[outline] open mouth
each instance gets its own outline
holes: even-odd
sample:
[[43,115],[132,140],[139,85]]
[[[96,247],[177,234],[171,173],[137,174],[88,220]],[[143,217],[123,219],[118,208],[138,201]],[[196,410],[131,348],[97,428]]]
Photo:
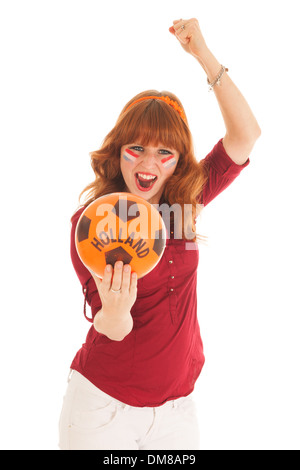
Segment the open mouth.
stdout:
[[153,175],[149,175],[141,173],[136,173],[135,176],[136,184],[139,190],[144,191],[149,191],[154,185],[157,179],[157,176]]

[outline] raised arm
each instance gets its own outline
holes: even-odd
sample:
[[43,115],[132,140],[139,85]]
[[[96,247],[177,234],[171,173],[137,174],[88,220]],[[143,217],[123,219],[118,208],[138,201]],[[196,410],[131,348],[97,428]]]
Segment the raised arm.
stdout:
[[[234,162],[240,165],[244,164],[247,160],[251,152],[256,141],[260,135],[261,131],[256,119],[242,94],[225,71],[220,78],[220,85],[216,84],[213,88],[216,97],[223,117],[226,129],[226,133],[223,139],[223,144],[227,153]],[[185,51],[194,56],[200,64],[205,72],[210,83],[215,81],[222,69],[221,65],[207,46],[199,26],[198,20],[194,18],[187,20],[175,20],[169,30],[178,40]]]

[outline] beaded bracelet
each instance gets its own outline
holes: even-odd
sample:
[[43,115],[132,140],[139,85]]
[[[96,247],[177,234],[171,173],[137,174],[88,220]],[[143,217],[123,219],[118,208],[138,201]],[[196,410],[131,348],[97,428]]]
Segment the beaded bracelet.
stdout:
[[209,91],[212,91],[215,85],[217,84],[219,87],[221,84],[221,77],[222,77],[224,73],[229,71],[229,69],[222,65],[221,64],[221,69],[218,75],[214,81],[210,82],[208,78],[207,77],[207,81],[209,85]]

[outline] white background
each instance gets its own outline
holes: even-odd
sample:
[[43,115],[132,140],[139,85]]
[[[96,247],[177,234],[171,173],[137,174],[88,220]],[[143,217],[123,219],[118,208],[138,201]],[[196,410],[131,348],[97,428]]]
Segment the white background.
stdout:
[[0,445],[2,449],[57,449],[57,425],[69,367],[90,326],[82,314],[83,300],[80,285],[69,259],[69,219],[77,206],[79,193],[93,178],[88,152],[99,148],[104,137],[113,126],[122,108],[132,96],[147,89],[170,90],[179,96],[186,110],[199,159],[204,157],[224,134],[225,130],[215,97],[207,91],[206,76],[196,60],[185,52],[168,30],[174,19],[196,17],[209,47],[221,63],[229,67],[231,76],[250,104],[262,129],[262,134],[250,158],[251,163],[234,183],[205,209],[198,226],[199,232],[208,236],[208,245],[200,247],[198,304],[200,325],[205,348],[206,363],[196,388],[200,424],[202,449],[299,449],[299,387],[299,193],[299,55],[298,2],[266,0],[160,1],[143,2],[139,1],[53,0],[2,1],[0,9],[1,71],[1,308],[1,374]]

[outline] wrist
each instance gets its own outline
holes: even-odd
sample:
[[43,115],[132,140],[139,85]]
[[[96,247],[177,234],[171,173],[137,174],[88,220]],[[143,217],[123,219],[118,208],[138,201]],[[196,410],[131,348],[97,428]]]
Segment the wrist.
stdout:
[[112,340],[117,341],[121,341],[132,331],[133,325],[133,320],[130,312],[124,312],[121,314],[114,314],[112,311],[106,312],[102,309],[95,315],[93,324],[95,329],[98,333],[103,334]]
[[220,70],[221,66],[220,62],[219,62],[210,50],[210,49],[206,47],[196,58],[198,62],[199,62],[207,76],[210,82],[213,81],[218,74]]
[[194,52],[194,56],[200,63],[210,54],[210,50],[206,44],[207,43],[205,43],[200,46],[202,47],[198,47],[195,53]]

